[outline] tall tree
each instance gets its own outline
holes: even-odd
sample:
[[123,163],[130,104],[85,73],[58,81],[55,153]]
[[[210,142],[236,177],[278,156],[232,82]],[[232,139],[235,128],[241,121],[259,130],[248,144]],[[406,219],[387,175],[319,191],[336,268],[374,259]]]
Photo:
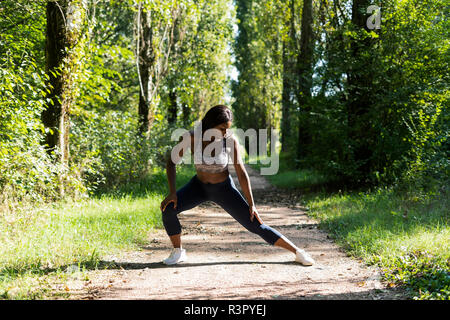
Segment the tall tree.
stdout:
[[291,132],[291,115],[295,106],[294,103],[294,97],[296,93],[297,84],[295,72],[296,68],[296,60],[297,44],[296,37],[295,14],[295,0],[289,0],[289,8],[286,22],[288,30],[287,35],[283,40],[283,74],[282,107],[281,130],[281,151],[288,151],[289,147],[288,143]]
[[370,0],[353,0],[351,22],[358,36],[350,39],[350,63],[347,70],[348,86],[347,118],[348,134],[348,138],[353,151],[351,155],[353,158],[348,160],[356,164],[359,177],[354,180],[358,180],[368,176],[371,166],[371,159],[373,151],[373,142],[371,123],[374,121],[368,116],[373,103],[372,96],[372,82],[374,63],[371,52],[370,52],[373,45],[373,39],[366,34],[371,31],[367,28],[366,22],[368,17],[367,10],[371,2]]
[[138,109],[139,121],[139,129],[141,133],[147,132],[149,128],[149,123],[151,115],[149,113],[151,100],[151,92],[149,86],[151,86],[150,69],[155,62],[155,53],[153,49],[152,36],[153,36],[151,22],[151,11],[146,9],[142,4],[139,4],[138,13],[138,30],[138,53],[138,66],[140,86],[139,105]]
[[304,0],[303,2],[301,27],[300,50],[297,61],[298,88],[297,95],[298,104],[300,109],[299,113],[298,136],[297,155],[298,159],[304,158],[307,154],[307,148],[311,146],[310,119],[310,113],[312,109],[311,104],[311,97],[313,66],[314,43],[313,28],[313,11],[312,0]]
[[46,8],[47,23],[46,32],[46,71],[49,77],[49,82],[50,92],[48,97],[52,101],[42,113],[42,120],[48,131],[45,138],[49,153],[54,152],[57,147],[60,153],[60,161],[67,165],[69,158],[69,122],[70,111],[74,98],[74,74],[76,70],[80,51],[78,47],[81,34],[82,26],[85,15],[85,0],[65,0],[63,1],[48,1]]
[[176,76],[179,71],[177,67],[177,63],[182,57],[182,44],[186,31],[186,25],[182,22],[182,17],[184,14],[184,10],[180,12],[179,16],[175,18],[174,23],[173,21],[174,26],[172,30],[171,55],[171,60],[173,60],[168,63],[176,67],[173,67],[168,75],[169,92],[168,119],[169,124],[175,124],[177,120],[178,108],[177,94],[176,89],[177,89],[175,84],[176,80]]
[[[168,63],[174,39],[174,29],[175,23],[180,11],[180,7],[177,1],[164,1],[158,4],[139,1],[137,13],[137,46],[138,66],[140,87],[139,108],[138,107],[140,133],[148,133],[154,120],[157,95],[161,81],[166,76]],[[166,10],[171,14],[165,15]],[[162,6],[161,8],[156,6]]]

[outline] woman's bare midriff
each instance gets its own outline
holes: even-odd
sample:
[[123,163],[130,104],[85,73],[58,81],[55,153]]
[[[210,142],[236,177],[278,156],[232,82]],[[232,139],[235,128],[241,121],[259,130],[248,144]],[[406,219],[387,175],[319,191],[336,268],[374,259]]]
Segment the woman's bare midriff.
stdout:
[[225,181],[229,177],[229,172],[227,168],[224,172],[216,173],[211,173],[199,171],[197,169],[197,176],[201,182],[205,183],[209,183],[213,184],[218,183]]

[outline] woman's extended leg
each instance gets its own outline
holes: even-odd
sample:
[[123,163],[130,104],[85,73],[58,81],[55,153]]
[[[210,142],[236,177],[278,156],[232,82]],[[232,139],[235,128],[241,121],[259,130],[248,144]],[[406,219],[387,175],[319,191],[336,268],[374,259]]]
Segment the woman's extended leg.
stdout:
[[236,187],[230,175],[228,183],[221,186],[219,190],[211,190],[215,192],[210,194],[210,198],[220,206],[249,231],[258,235],[264,239],[268,244],[274,245],[283,235],[278,231],[263,223],[262,224],[256,219],[250,220],[249,205]]
[[296,261],[297,261],[305,265],[312,265],[314,261],[305,251],[300,249],[278,231],[263,223],[261,223],[256,219],[250,220],[249,206],[242,195],[236,187],[231,177],[230,178],[230,182],[220,188],[224,188],[220,192],[216,192],[210,195],[212,201],[216,202],[218,204],[242,225],[248,230],[260,236],[268,243],[288,250],[296,255]]

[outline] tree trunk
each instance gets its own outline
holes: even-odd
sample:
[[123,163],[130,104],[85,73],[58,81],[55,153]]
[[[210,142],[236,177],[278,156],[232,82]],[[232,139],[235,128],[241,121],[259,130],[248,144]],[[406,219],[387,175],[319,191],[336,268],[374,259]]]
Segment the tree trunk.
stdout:
[[[181,19],[182,19],[181,14],[176,16],[173,22],[173,26],[171,36],[171,59],[173,62],[173,66],[176,66],[179,59],[181,59],[181,47],[185,32],[185,26],[182,30],[182,26]],[[179,72],[176,68],[172,71],[173,75],[169,81],[169,107],[168,114],[169,112],[168,121],[169,124],[175,124],[177,120],[178,107],[177,104],[177,94],[176,77],[173,77]]]
[[[41,118],[44,125],[49,131],[46,133],[44,142],[47,146],[47,151],[51,154],[57,150],[61,153],[56,160],[63,164],[63,168],[67,169],[69,158],[69,139],[70,109],[74,99],[74,76],[78,71],[78,61],[80,57],[80,51],[76,51],[81,34],[81,28],[85,14],[85,0],[73,1],[64,0],[66,1],[48,1],[46,8],[47,23],[46,30],[46,44],[45,48],[46,58],[46,71],[49,77],[49,88],[50,92],[48,97],[52,101],[41,114]],[[64,171],[60,176],[60,195],[64,196]]]
[[183,103],[182,107],[183,123],[183,124],[185,128],[188,124],[189,117],[190,113],[190,109],[188,105],[185,103]]
[[139,40],[138,63],[140,87],[140,91],[138,112],[139,120],[139,130],[141,134],[147,133],[149,129],[151,116],[149,115],[151,99],[150,92],[151,81],[150,76],[150,69],[154,61],[152,46],[152,41],[151,12],[140,6],[139,11],[139,19],[138,23],[140,28],[140,34],[138,34]]
[[177,119],[177,99],[176,92],[172,91],[169,94],[169,100],[170,100],[169,104],[169,108],[168,123],[171,124],[175,124]]
[[161,80],[166,76],[169,58],[171,55],[172,44],[174,40],[174,29],[175,23],[181,11],[179,5],[171,8],[170,20],[161,25],[161,21],[153,16],[158,14],[149,7],[145,8],[146,4],[139,2],[137,26],[138,24],[138,46],[137,50],[138,60],[138,70],[140,86],[140,95],[138,112],[139,114],[139,132],[143,135],[149,132],[155,117],[155,107],[156,103],[155,99]]
[[295,11],[294,0],[290,0],[290,8],[291,14],[289,22],[289,38],[284,41],[283,46],[283,79],[282,102],[281,136],[281,150],[285,152],[289,150],[288,140],[291,133],[291,121],[290,117],[292,108],[294,108],[292,96],[296,91],[296,85],[294,73],[295,69],[294,56],[294,52],[296,52],[295,25]]
[[[372,153],[370,145],[370,119],[366,118],[370,108],[371,100],[370,96],[371,80],[371,75],[370,70],[373,63],[370,58],[370,54],[364,54],[371,49],[371,38],[362,39],[352,39],[350,44],[351,46],[351,57],[352,61],[348,73],[349,100],[347,104],[348,136],[353,151],[352,158],[348,159],[359,164],[358,172],[360,176],[354,177],[356,181],[368,174],[370,170],[370,160]],[[352,22],[354,26],[359,31],[364,29],[368,32],[366,21],[369,15],[365,12],[372,1],[366,0],[354,0],[352,7]]]
[[310,118],[311,107],[310,102],[311,98],[313,59],[314,44],[312,27],[313,19],[312,0],[303,0],[302,20],[300,44],[300,52],[298,56],[297,63],[298,85],[297,98],[300,110],[299,114],[298,143],[297,156],[299,160],[307,156],[307,148],[313,142],[310,133]]
[[[52,101],[42,113],[42,120],[45,127],[49,129],[45,136],[45,142],[49,153],[56,151],[60,141],[60,135],[63,135],[66,130],[64,130],[68,124],[65,120],[67,113],[66,106],[62,102],[64,83],[64,78],[62,74],[65,70],[60,70],[67,55],[66,48],[69,45],[65,26],[65,12],[67,12],[68,1],[60,1],[58,6],[56,2],[48,1],[46,9],[47,22],[46,31],[46,72],[49,77],[49,88],[50,92],[48,97]],[[63,124],[63,128],[60,128],[60,124]]]
[[290,97],[292,92],[291,89],[291,81],[289,63],[287,55],[288,55],[287,50],[288,50],[286,41],[283,47],[283,78],[282,101],[282,108],[281,131],[281,150],[285,152],[289,149],[287,143],[290,130],[290,117],[291,101]]

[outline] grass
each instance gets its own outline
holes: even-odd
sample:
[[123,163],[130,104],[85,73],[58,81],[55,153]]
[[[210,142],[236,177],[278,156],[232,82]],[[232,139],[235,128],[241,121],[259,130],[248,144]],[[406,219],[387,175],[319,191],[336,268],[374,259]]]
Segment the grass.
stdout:
[[392,285],[404,285],[412,297],[419,298],[448,299],[450,295],[450,278],[449,274],[450,266],[450,229],[448,223],[449,201],[445,196],[412,201],[395,194],[392,189],[379,189],[375,191],[329,195],[306,195],[303,202],[309,209],[307,214],[321,221],[321,226],[332,234],[336,239],[350,254],[363,259],[366,263],[379,265],[383,270],[385,280]]
[[[56,283],[61,285],[71,277],[67,270],[76,265],[79,270],[97,268],[103,256],[118,253],[123,250],[134,250],[147,242],[152,230],[163,227],[159,206],[168,190],[167,178],[164,169],[156,169],[141,181],[79,202],[62,202],[35,208],[24,209],[13,214],[0,213],[0,297],[4,299],[44,299],[55,294],[51,287]],[[177,188],[187,182],[192,176],[192,168],[177,166]],[[63,291],[57,294],[68,295]]]
[[[337,181],[333,181],[321,174],[312,170],[296,170],[283,162],[287,163],[286,159],[281,158],[279,174],[266,177],[270,182],[279,187],[298,191],[303,195],[302,203],[308,215],[317,219],[321,228],[327,230],[348,253],[363,260],[370,265],[378,265],[383,271],[384,280],[391,286],[403,286],[412,299],[433,299],[448,300],[450,296],[450,238],[449,215],[450,209],[448,192],[444,194],[420,194],[405,196],[388,187],[379,187],[374,190],[341,191]],[[257,163],[253,168],[260,168]]]

